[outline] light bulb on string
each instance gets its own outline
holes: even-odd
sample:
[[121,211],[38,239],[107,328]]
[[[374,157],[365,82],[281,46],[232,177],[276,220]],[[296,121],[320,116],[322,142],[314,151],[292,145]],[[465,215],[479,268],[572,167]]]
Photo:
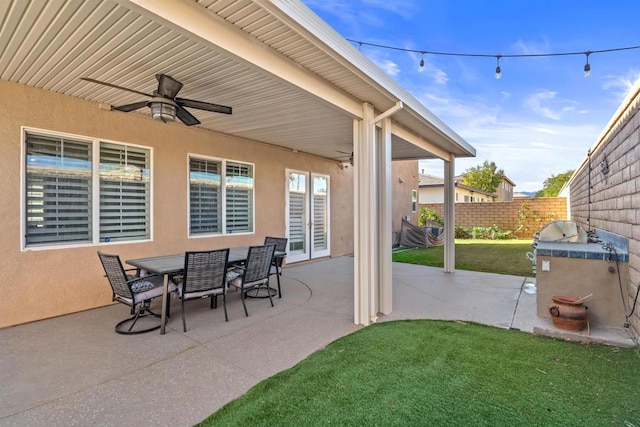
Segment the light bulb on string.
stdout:
[[620,47],[591,51],[573,51],[541,53],[532,53],[497,55],[489,53],[476,53],[437,51],[433,50],[427,51],[407,48],[396,46],[385,45],[350,39],[347,40],[358,45],[360,51],[363,45],[384,49],[389,49],[421,54],[420,67],[420,71],[423,71],[425,54],[436,55],[441,55],[459,57],[494,57],[498,60],[495,70],[495,78],[499,80],[502,76],[500,64],[500,59],[503,57],[515,58],[536,57],[554,57],[574,55],[586,55],[586,63],[584,67],[584,77],[590,76],[591,66],[589,63],[589,55],[595,53],[607,53],[632,50],[640,49],[640,45]]
[[584,77],[586,78],[590,76],[591,68],[590,64],[589,63],[589,56],[591,53],[591,51],[587,51],[586,53],[585,51],[586,59],[586,63],[584,67]]

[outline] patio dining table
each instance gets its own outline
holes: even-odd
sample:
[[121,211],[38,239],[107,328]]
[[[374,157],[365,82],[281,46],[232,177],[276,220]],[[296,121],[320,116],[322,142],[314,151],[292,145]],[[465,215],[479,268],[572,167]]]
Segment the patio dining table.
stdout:
[[[167,315],[166,310],[168,299],[168,283],[170,274],[180,274],[184,271],[185,253],[141,258],[125,260],[125,262],[130,265],[150,273],[163,276],[163,290],[162,301],[161,324],[160,333],[165,335],[166,317]],[[246,261],[248,255],[249,247],[237,247],[230,248],[228,262],[229,265],[237,264]],[[284,257],[287,253],[276,251],[273,257]]]

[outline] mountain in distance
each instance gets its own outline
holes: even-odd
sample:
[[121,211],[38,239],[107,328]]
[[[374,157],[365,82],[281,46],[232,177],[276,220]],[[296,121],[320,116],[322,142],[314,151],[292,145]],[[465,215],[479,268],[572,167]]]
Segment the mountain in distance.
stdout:
[[529,197],[535,197],[535,196],[537,193],[537,191],[518,191],[517,194],[521,195],[525,195]]

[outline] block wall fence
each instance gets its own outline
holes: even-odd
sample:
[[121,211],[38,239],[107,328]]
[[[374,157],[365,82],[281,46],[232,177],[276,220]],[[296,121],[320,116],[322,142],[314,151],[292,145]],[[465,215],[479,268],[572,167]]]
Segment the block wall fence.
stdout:
[[[623,291],[627,299],[627,315],[632,308],[640,280],[640,93],[640,84],[623,103],[612,119],[595,146],[591,148],[590,153],[569,182],[570,217],[586,229],[592,228],[601,229],[627,237],[629,241],[629,282],[623,285]],[[640,301],[630,319],[631,328],[636,339],[640,339]]]
[[[503,231],[512,231],[518,238],[531,239],[534,232],[538,231],[549,222],[556,219],[567,219],[567,202],[565,197],[558,197],[554,198],[515,198],[510,202],[478,203],[455,203],[455,226],[468,228],[497,226]],[[444,218],[444,203],[426,203],[419,206],[436,211],[440,217]],[[520,224],[524,225],[519,229]]]

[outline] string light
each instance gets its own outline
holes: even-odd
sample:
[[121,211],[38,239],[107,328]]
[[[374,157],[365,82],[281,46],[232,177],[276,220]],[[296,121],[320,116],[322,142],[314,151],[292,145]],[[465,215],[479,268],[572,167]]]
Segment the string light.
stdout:
[[363,45],[384,49],[395,50],[407,52],[418,53],[421,55],[420,66],[421,71],[424,67],[424,54],[446,56],[469,57],[492,57],[497,59],[497,64],[495,72],[496,79],[500,79],[502,75],[501,68],[499,62],[501,58],[507,57],[511,58],[532,57],[550,57],[559,56],[586,55],[586,63],[584,67],[584,76],[589,77],[591,70],[591,66],[589,63],[589,55],[596,53],[605,53],[629,50],[640,49],[640,46],[632,46],[598,50],[551,53],[527,54],[498,54],[483,54],[452,52],[436,51],[419,50],[378,44],[350,39],[345,39],[350,42],[357,43],[360,50]]
[[591,53],[591,51],[587,51],[586,53],[585,51],[586,59],[586,63],[584,67],[584,76],[585,78],[589,77],[591,69],[591,67],[589,63],[589,56]]

